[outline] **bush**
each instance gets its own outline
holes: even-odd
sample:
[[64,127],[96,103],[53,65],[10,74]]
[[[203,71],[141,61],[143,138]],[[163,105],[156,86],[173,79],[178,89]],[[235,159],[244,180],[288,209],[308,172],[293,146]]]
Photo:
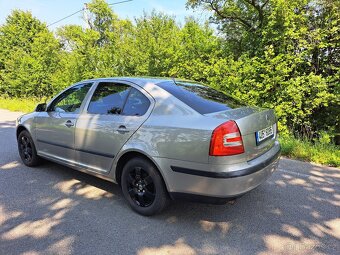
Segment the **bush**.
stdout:
[[314,143],[314,144],[309,141],[305,139],[298,139],[291,136],[285,135],[279,138],[282,148],[282,155],[289,157],[307,161],[309,161],[321,164],[338,167],[340,166],[340,147],[333,144],[325,144],[318,142]]

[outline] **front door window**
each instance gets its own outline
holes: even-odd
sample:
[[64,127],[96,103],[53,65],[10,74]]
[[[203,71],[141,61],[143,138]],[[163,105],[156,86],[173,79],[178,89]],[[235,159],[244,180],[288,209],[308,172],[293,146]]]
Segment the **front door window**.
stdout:
[[83,84],[77,85],[69,89],[63,93],[57,98],[54,101],[50,106],[48,110],[48,111],[64,113],[79,113],[80,107],[84,99],[92,84],[90,83],[86,83],[88,84]]

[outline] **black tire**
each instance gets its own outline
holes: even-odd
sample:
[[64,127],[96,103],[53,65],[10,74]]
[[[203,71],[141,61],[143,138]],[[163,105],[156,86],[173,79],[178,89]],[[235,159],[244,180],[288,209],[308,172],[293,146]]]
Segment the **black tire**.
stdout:
[[150,216],[159,213],[167,206],[169,199],[168,194],[161,176],[155,167],[150,161],[140,157],[136,157],[127,162],[123,168],[121,179],[121,186],[123,194],[132,209],[138,213],[145,216]]
[[41,164],[41,159],[37,154],[35,146],[32,138],[28,131],[24,130],[19,134],[17,142],[18,142],[18,148],[19,154],[22,160],[25,165],[30,167],[37,166],[40,162]]

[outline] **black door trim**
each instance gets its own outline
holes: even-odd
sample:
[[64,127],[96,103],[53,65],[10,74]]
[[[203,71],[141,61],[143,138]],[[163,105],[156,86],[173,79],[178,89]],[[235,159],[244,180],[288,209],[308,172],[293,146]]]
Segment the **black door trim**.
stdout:
[[108,154],[95,151],[82,149],[76,149],[69,146],[56,143],[39,139],[37,139],[37,141],[43,143],[51,145],[60,147],[74,150],[96,155],[110,158],[114,158],[116,156],[113,154]]

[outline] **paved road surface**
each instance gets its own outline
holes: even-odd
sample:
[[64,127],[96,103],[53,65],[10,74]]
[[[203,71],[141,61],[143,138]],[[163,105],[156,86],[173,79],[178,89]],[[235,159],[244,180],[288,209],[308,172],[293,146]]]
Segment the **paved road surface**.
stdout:
[[234,204],[218,205],[210,205],[181,202],[173,202],[163,214],[149,218],[140,216],[131,211],[123,199],[118,186],[53,163],[46,163],[37,168],[28,168],[21,163],[16,149],[15,130],[15,119],[19,114],[0,110],[0,255],[25,254],[135,254],[141,255],[154,254],[286,254],[339,254],[340,246],[340,169],[319,166],[292,160],[282,159],[278,171],[264,184],[252,192],[237,200]]

